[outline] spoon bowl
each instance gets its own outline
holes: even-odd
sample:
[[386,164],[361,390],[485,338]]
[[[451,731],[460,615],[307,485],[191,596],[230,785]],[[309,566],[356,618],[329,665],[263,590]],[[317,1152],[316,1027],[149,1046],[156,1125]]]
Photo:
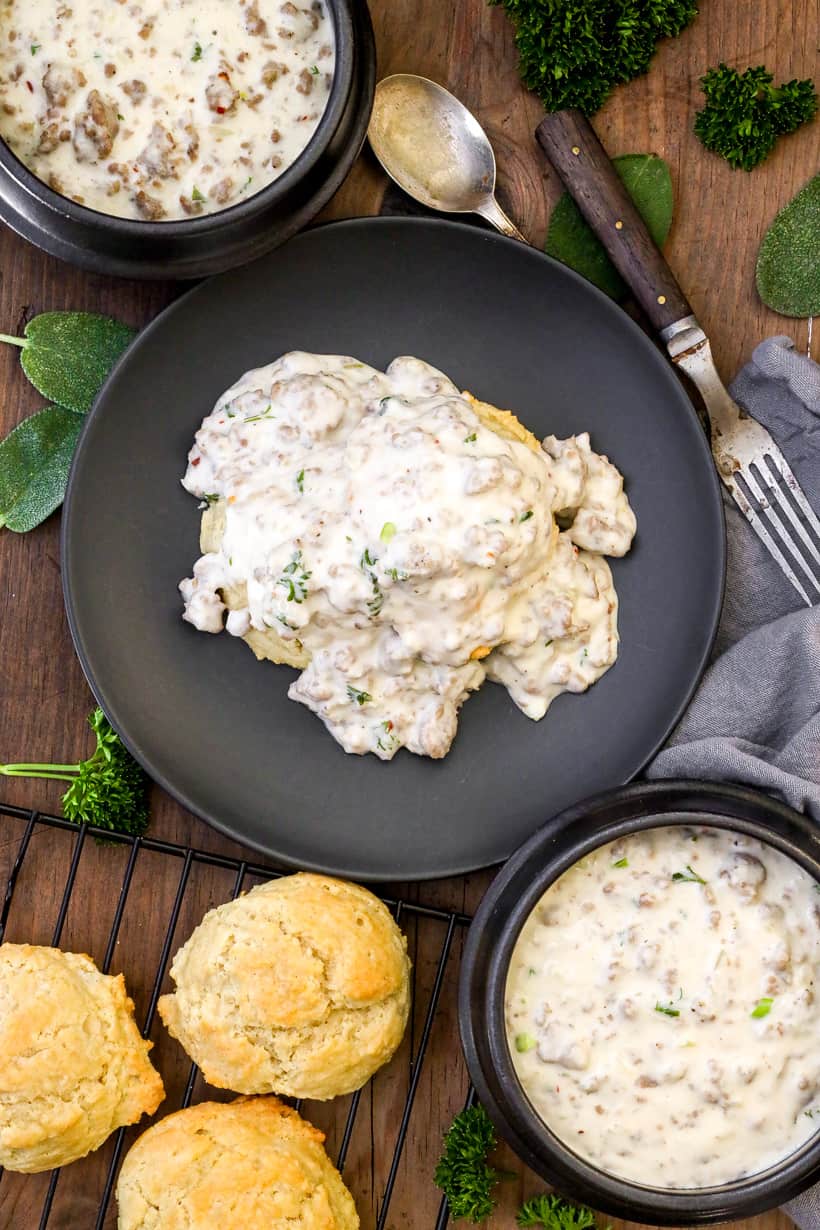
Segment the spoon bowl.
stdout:
[[396,74],[383,79],[377,86],[368,135],[374,153],[390,177],[407,193],[428,208],[449,213],[478,213],[504,233],[525,242],[524,237],[502,211],[495,198],[496,162],[488,137],[474,116],[458,99],[437,83],[414,74]]

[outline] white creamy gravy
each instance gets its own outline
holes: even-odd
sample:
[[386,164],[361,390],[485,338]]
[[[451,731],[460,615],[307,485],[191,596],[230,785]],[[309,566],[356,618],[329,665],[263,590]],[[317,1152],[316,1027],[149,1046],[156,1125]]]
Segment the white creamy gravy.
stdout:
[[655,1186],[695,1188],[731,1181],[767,1168],[799,1147],[820,1125],[820,1002],[816,980],[820,971],[820,892],[811,877],[789,858],[755,840],[725,831],[674,826],[634,835],[597,850],[559,878],[545,894],[523,928],[511,960],[506,993],[507,1030],[515,1068],[533,1106],[548,1126],[578,1154],[613,1175]]
[[[436,369],[416,358],[397,358],[384,374],[350,357],[294,353],[242,377],[219,401],[198,432],[183,483],[195,496],[224,500],[228,525],[219,551],[203,556],[182,586],[186,619],[205,631],[221,631],[226,611],[219,592],[224,585],[247,582],[248,609],[228,616],[229,633],[274,627],[285,639],[298,639],[312,659],[288,694],[315,711],[346,750],[391,759],[400,746],[435,758],[445,755],[455,735],[459,706],[487,677],[501,681],[527,716],[539,719],[559,692],[582,692],[615,662],[617,601],[609,569],[600,553],[624,554],[636,528],[617,470],[591,450],[586,435],[561,442],[550,437],[537,453],[484,427],[468,398]],[[560,509],[572,524],[560,533],[554,515]]]
[[0,0],[0,136],[35,174],[64,195],[103,213],[146,220],[172,220],[219,210],[243,200],[276,179],[299,155],[316,129],[326,104],[335,62],[333,26],[320,0],[81,0]]

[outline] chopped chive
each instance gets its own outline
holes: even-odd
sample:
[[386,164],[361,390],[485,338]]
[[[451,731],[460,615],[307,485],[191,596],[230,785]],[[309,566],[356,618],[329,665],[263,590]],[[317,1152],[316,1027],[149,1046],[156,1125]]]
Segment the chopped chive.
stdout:
[[474,432],[465,437],[464,442],[469,443],[475,442],[477,439],[477,433]]
[[32,55],[34,55],[41,49],[41,44],[32,43],[30,49]]
[[612,864],[612,868],[624,868],[628,867],[628,860],[625,856]]
[[296,477],[296,484],[298,489],[300,493],[304,493],[304,469],[299,471]]
[[519,519],[521,523],[525,522],[534,516],[534,513],[532,509],[528,509]]
[[707,882],[695,872],[691,866],[686,864],[686,873],[678,872],[674,873],[671,878],[675,882],[694,882],[706,885]]
[[767,1016],[770,1012],[774,1001],[772,997],[762,997],[757,1003],[750,1015],[753,1019],[759,1019]]
[[521,1033],[515,1036],[515,1047],[517,1052],[521,1053],[525,1053],[535,1048],[537,1044],[536,1040],[529,1034],[525,1033]]
[[663,1005],[656,1001],[655,1009],[654,1010],[659,1013],[672,1017],[679,1017],[681,1012],[670,1005]]
[[314,64],[310,69],[311,74],[315,75],[319,75],[320,70],[319,70],[318,66]]
[[385,522],[380,532],[380,540],[386,543],[389,543],[396,533],[396,525],[389,521]]
[[191,196],[192,201],[197,202],[203,202],[207,199],[195,185],[192,191]]
[[365,691],[361,691],[351,685],[347,685],[347,693],[349,698],[360,706],[372,701],[372,695]]
[[195,45],[191,58],[191,62],[197,62],[202,59],[203,51],[201,44],[198,41]]

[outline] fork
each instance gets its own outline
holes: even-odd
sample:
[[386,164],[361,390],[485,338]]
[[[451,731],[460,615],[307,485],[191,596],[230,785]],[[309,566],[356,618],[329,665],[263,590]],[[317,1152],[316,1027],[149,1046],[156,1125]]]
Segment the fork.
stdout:
[[654,243],[588,120],[579,111],[567,110],[548,115],[535,130],[537,139],[622,277],[627,282],[666,346],[671,361],[691,379],[704,399],[710,423],[711,448],[718,474],[748,522],[807,606],[820,603],[820,522],[781,451],[768,431],[733,401],[717,373],[708,339],[664,258]]

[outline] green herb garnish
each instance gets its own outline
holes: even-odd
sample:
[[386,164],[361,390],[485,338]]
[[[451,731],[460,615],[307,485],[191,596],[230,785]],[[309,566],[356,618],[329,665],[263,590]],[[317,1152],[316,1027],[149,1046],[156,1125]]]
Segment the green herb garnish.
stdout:
[[762,65],[751,67],[741,73],[721,62],[717,68],[709,69],[700,81],[707,103],[695,116],[695,133],[706,147],[726,159],[732,167],[750,171],[769,156],[779,136],[790,133],[814,116],[818,103],[813,81],[794,79],[775,88],[772,74]]
[[397,531],[394,523],[387,521],[389,522],[385,522],[380,532],[380,540],[386,543],[389,543],[395,535]]
[[477,1105],[458,1113],[444,1138],[444,1151],[435,1169],[434,1181],[447,1197],[451,1217],[456,1220],[462,1218],[478,1224],[492,1213],[496,1203],[491,1193],[502,1177],[501,1173],[489,1165],[487,1159],[497,1142],[493,1126],[484,1108]]
[[671,878],[673,882],[694,882],[705,885],[708,882],[697,874],[690,865],[686,865],[686,869],[685,873],[679,872],[674,873]]
[[197,42],[194,47],[191,57],[191,62],[197,62],[202,59],[203,51],[201,44]]
[[347,693],[349,698],[360,706],[372,701],[372,695],[368,692],[359,690],[351,685],[347,685]]
[[32,56],[37,54],[36,53],[40,50],[41,46],[40,44],[32,43],[30,49]]
[[209,506],[217,502],[220,498],[218,494],[214,493],[206,493],[201,497]]
[[631,80],[647,71],[659,39],[678,35],[694,18],[698,10],[692,0],[490,0],[503,5],[515,26],[520,72],[526,86],[539,96],[549,112],[576,107],[589,116],[599,109],[615,85]]
[[625,856],[612,864],[612,868],[624,868],[628,867],[628,860]]
[[774,1001],[772,997],[761,997],[750,1014],[753,1019],[759,1019],[767,1016],[771,1010]]
[[384,602],[384,596],[373,568],[378,561],[378,557],[371,556],[368,547],[361,555],[360,566],[369,578],[372,586],[373,595],[366,605],[370,614],[374,619],[380,612]]
[[[575,270],[616,300],[623,300],[628,292],[627,286],[612,264],[604,248],[587,223],[571,196],[565,192],[558,200],[550,217],[545,247],[546,253]],[[612,159],[614,167],[658,247],[663,247],[671,228],[674,202],[670,169],[663,159],[653,154],[625,154]]]
[[516,1051],[520,1053],[525,1053],[534,1049],[537,1044],[536,1039],[529,1034],[525,1033],[521,1033],[515,1036],[514,1044]]
[[672,1017],[679,1017],[681,1012],[670,1005],[663,1005],[657,1001],[654,1010],[659,1013]]
[[284,567],[282,575],[277,582],[277,585],[285,587],[287,591],[287,601],[301,604],[307,596],[308,592],[307,582],[313,573],[304,569],[301,550],[297,550],[293,555],[289,564]]
[[0,775],[64,781],[71,783],[62,798],[63,815],[70,821],[137,836],[145,832],[148,820],[148,779],[141,768],[127,751],[100,708],[90,715],[88,720],[96,738],[96,750],[87,760],[76,764],[14,764],[0,765]]
[[256,422],[265,420],[269,420],[273,417],[272,412],[272,405],[270,402],[265,409],[265,410],[255,415],[245,417],[243,420],[246,423]]
[[477,433],[474,432],[465,437],[464,442],[469,443],[475,442],[477,439]]
[[198,188],[197,186],[194,186],[192,191],[191,196],[192,201],[201,203],[207,199]]
[[21,534],[37,526],[62,503],[74,448],[86,413],[114,363],[134,336],[134,330],[109,318],[87,313],[51,312],[36,316],[25,328],[23,337],[0,334],[0,340],[21,347],[21,367],[34,387],[53,403],[19,423],[0,444],[0,526]]
[[312,65],[310,69],[311,74],[315,75],[319,75],[320,70],[317,65]]
[[296,484],[298,489],[300,493],[304,493],[304,469],[299,471],[296,477]]
[[536,1195],[522,1205],[516,1217],[518,1226],[526,1228],[533,1227],[543,1227],[547,1230],[588,1230],[595,1225],[595,1214],[586,1206],[572,1204],[556,1193]]
[[535,515],[532,509],[529,509],[522,514],[519,520],[522,523],[527,521]]
[[136,334],[129,326],[105,316],[81,312],[47,312],[34,317],[25,327],[23,338],[0,333],[0,341],[21,347],[21,364],[26,375],[35,388],[46,398],[79,414],[84,414],[90,409],[95,397],[111,368]]
[[776,216],[761,244],[756,267],[756,283],[759,296],[768,307],[786,316],[809,317],[820,314],[820,261],[817,256],[818,240],[820,233],[820,174],[814,176]]
[[59,406],[49,406],[23,420],[0,443],[0,527],[19,533],[26,533],[41,523],[62,503],[76,443],[83,424],[83,417]]

